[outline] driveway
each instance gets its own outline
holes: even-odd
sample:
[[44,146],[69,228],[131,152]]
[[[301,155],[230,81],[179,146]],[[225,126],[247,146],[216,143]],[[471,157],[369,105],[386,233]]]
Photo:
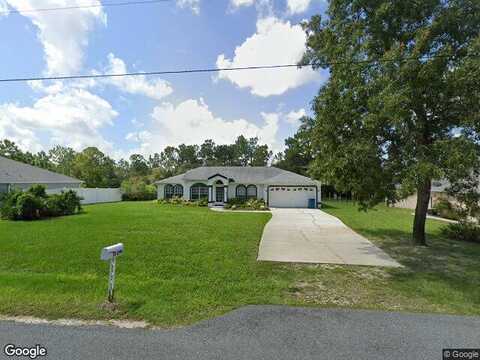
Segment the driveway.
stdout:
[[91,360],[104,359],[120,360],[135,359],[179,359],[214,360],[218,359],[249,360],[255,359],[272,360],[294,359],[303,360],[334,360],[347,359],[370,360],[435,360],[442,359],[442,348],[474,348],[479,346],[480,317],[395,313],[346,310],[328,310],[309,308],[296,308],[281,306],[250,306],[236,310],[221,317],[201,322],[192,326],[168,330],[124,329],[101,326],[63,326],[0,322],[0,359],[7,359],[3,353],[4,346],[10,343],[23,346],[39,344],[47,349],[47,359]]
[[335,217],[317,209],[285,209],[273,208],[272,213],[272,218],[265,227],[259,248],[258,260],[267,261],[309,263],[323,263],[378,266],[400,267],[401,265],[365,238],[356,233]]

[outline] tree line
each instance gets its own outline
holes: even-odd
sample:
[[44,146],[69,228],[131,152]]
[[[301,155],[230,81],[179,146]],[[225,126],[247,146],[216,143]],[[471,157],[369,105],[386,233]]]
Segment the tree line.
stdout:
[[200,145],[190,145],[168,146],[161,152],[145,156],[141,154],[132,154],[129,158],[116,161],[95,147],[88,147],[78,152],[69,147],[57,145],[47,151],[41,151],[34,153],[21,150],[17,144],[7,139],[0,141],[0,155],[15,160],[74,177],[84,181],[86,187],[119,187],[124,182],[130,179],[139,179],[146,184],[150,184],[157,180],[176,175],[200,166],[266,166],[273,154],[268,145],[260,144],[258,138],[246,138],[240,134],[234,143],[217,145],[213,140],[206,140]]

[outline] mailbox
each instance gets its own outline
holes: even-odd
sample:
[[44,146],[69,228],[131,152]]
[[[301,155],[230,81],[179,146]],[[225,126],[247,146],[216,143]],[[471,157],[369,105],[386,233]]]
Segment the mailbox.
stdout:
[[120,243],[113,245],[103,248],[101,252],[101,260],[106,260],[104,261],[110,260],[115,257],[123,253],[124,247],[123,243]]

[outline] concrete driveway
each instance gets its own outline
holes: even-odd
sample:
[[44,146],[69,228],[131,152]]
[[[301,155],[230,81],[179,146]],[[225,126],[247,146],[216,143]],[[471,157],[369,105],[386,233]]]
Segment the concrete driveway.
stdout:
[[323,263],[361,265],[399,267],[402,266],[365,238],[356,233],[335,217],[317,209],[285,209],[273,208],[272,213],[272,218],[265,226],[259,249],[258,260],[267,261],[309,263]]

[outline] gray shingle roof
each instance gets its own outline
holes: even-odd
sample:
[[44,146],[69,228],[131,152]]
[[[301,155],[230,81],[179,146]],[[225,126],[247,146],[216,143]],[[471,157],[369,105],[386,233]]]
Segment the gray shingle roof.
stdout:
[[292,172],[273,167],[199,167],[176,176],[158,181],[157,184],[166,183],[176,183],[180,181],[207,181],[209,177],[219,174],[233,180],[237,183],[246,184],[259,184],[282,185],[319,185],[319,182]]
[[65,183],[69,184],[76,183],[80,184],[82,181],[68,176],[43,169],[16,161],[0,156],[0,183],[14,184],[31,183],[39,183],[43,184],[54,183]]

